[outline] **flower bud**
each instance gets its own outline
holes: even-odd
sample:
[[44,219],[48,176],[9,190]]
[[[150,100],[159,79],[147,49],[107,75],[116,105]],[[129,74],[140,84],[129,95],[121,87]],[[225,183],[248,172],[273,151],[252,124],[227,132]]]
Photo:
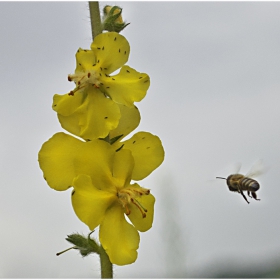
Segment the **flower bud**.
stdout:
[[122,13],[122,9],[120,7],[116,6],[111,7],[113,6],[106,5],[103,10],[104,15],[102,25],[103,23],[103,30],[118,32],[118,33],[124,29],[129,23],[125,23],[122,18],[121,13]]

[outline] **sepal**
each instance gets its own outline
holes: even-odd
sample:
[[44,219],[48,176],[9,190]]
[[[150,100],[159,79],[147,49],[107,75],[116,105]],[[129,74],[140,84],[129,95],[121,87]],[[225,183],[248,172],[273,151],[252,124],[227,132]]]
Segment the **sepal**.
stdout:
[[85,236],[78,234],[72,234],[67,236],[66,240],[74,245],[75,246],[56,254],[59,255],[71,249],[74,249],[79,250],[80,254],[84,257],[90,255],[88,254],[95,253],[100,254],[100,245],[93,239],[90,236],[93,231],[89,233],[87,239]]

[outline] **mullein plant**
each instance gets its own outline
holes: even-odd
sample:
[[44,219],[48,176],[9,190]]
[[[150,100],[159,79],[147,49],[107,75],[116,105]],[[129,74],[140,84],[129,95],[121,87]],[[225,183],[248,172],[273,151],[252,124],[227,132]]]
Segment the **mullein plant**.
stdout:
[[[74,211],[78,218],[89,227],[91,232],[86,237],[79,234],[71,234],[65,239],[74,245],[70,249],[77,249],[83,257],[93,253],[99,254],[101,263],[101,277],[106,278],[112,277],[112,264],[121,265],[131,264],[136,261],[140,239],[139,232],[144,232],[152,228],[155,198],[149,189],[141,187],[137,182],[145,178],[159,166],[164,161],[164,151],[160,138],[148,132],[138,132],[131,136],[129,134],[136,129],[140,122],[140,113],[134,103],[142,100],[145,96],[150,84],[150,77],[145,73],[141,73],[126,65],[129,57],[130,47],[126,38],[118,33],[129,24],[123,22],[121,15],[121,8],[107,6],[103,9],[104,14],[103,21],[98,23],[91,15],[93,28],[101,30],[95,36],[89,50],[79,48],[76,54],[76,68],[74,73],[68,75],[68,80],[74,82],[75,86],[73,90],[63,95],[54,94],[52,107],[56,114],[61,125],[68,133],[61,132],[57,133],[44,143],[39,153],[39,164],[48,185],[55,190],[64,191],[71,188],[71,200]],[[91,233],[99,226],[99,242],[90,237]],[[90,7],[99,13],[98,2],[89,2]]]

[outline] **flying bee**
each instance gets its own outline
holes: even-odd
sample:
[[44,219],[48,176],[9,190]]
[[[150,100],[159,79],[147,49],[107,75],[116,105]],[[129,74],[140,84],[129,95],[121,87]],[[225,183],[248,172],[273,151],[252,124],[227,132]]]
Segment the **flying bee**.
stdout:
[[257,192],[260,188],[260,184],[255,180],[250,177],[253,177],[262,174],[264,171],[263,165],[261,160],[258,160],[253,166],[249,172],[245,175],[239,174],[238,172],[235,174],[230,175],[226,178],[222,177],[217,177],[215,178],[221,179],[225,179],[228,187],[230,191],[237,192],[241,194],[248,204],[250,204],[249,203],[246,197],[243,192],[243,191],[247,191],[247,196],[252,197],[256,200],[261,200],[257,198],[256,190]]

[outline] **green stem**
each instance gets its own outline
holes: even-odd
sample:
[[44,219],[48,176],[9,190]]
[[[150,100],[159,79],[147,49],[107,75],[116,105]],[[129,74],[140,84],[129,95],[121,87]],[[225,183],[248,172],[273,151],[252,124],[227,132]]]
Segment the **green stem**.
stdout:
[[89,6],[91,23],[92,35],[92,39],[94,39],[98,34],[102,33],[101,19],[100,16],[99,4],[98,1],[89,1]]
[[107,254],[102,246],[103,245],[100,245],[99,256],[100,254],[101,270],[101,278],[113,278],[113,268],[112,263],[111,263]]

